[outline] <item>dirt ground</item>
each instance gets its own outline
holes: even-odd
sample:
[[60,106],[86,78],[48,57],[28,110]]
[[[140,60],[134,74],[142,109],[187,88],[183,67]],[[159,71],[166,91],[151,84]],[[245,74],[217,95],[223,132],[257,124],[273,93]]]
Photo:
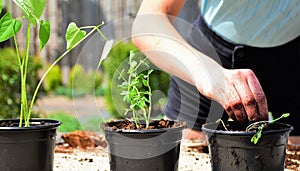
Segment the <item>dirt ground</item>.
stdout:
[[[54,171],[98,171],[109,171],[109,160],[108,153],[107,144],[105,140],[102,135],[98,135],[94,133],[85,133],[76,131],[72,133],[62,134],[61,137],[64,140],[56,145],[54,164]],[[194,141],[182,140],[181,145],[181,149],[179,161],[179,165],[178,170],[181,171],[211,171],[207,146],[200,142]],[[287,148],[286,167],[285,171],[300,171],[300,146],[288,146]],[[76,138],[74,138],[74,134],[76,134]]]
[[[58,133],[58,139],[55,151],[54,162],[54,171],[109,171],[109,162],[107,145],[102,135],[87,132],[78,134],[77,132],[78,137],[73,141],[65,136],[63,140],[63,136],[66,134]],[[75,116],[79,119],[95,115],[105,118],[109,117],[108,113],[105,110],[104,103],[102,98],[86,97],[72,100],[65,97],[48,96],[38,100],[38,105],[35,109],[42,112],[47,115],[54,112],[61,111],[67,112]],[[203,146],[202,142],[182,140],[181,145],[181,150],[179,160],[179,171],[211,171],[207,146]],[[300,171],[300,145],[298,146],[287,146],[286,167],[285,171]]]
[[[54,161],[54,171],[90,171],[109,171],[109,154],[106,143],[103,143],[99,146],[88,143],[83,143],[83,141],[77,141],[79,145],[76,147],[73,145],[77,143],[71,142],[73,148],[67,143],[63,143],[56,146],[56,149]],[[208,154],[203,151],[202,143],[197,142],[193,141],[183,141],[181,144],[181,149],[179,161],[179,171],[196,171],[203,170],[208,171],[210,170],[209,159]],[[98,143],[103,141],[107,142],[103,139],[98,137]]]

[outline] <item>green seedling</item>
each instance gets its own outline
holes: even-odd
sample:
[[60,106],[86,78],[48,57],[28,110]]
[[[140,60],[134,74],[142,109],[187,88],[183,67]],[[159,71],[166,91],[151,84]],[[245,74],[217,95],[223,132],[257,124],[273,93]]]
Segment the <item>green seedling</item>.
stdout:
[[[53,67],[64,57],[73,49],[88,37],[97,31],[105,40],[107,40],[100,30],[100,27],[104,25],[103,21],[98,26],[89,26],[79,27],[73,22],[69,23],[66,33],[65,38],[67,43],[67,47],[65,52],[56,59],[50,66],[42,76],[40,80],[37,85],[33,95],[31,99],[28,99],[27,88],[27,77],[28,65],[28,61],[30,54],[31,37],[31,33],[33,28],[37,30],[39,34],[40,48],[40,52],[45,47],[50,37],[50,22],[47,20],[42,20],[41,17],[46,5],[46,0],[12,0],[22,11],[23,15],[16,18],[12,17],[12,15],[10,7],[11,5],[9,0],[6,0],[6,4],[8,8],[7,12],[0,20],[0,42],[13,38],[15,48],[17,55],[19,65],[21,81],[21,103],[20,118],[19,126],[30,127],[29,121],[31,117],[32,111],[33,106],[39,89],[42,83],[46,76]],[[25,52],[25,56],[21,56],[21,50],[18,44],[16,33],[20,31],[23,25],[24,23],[26,33]],[[0,11],[2,11],[2,1],[0,1]],[[87,33],[84,29],[88,29],[92,30]]]
[[[272,124],[279,120],[283,118],[285,118],[289,116],[289,113],[285,113],[280,116],[279,118],[273,119],[272,113],[270,111],[269,114],[269,120],[267,121],[260,121],[252,123],[246,127],[246,131],[256,131],[255,135],[252,136],[251,141],[252,143],[257,144],[262,135],[262,132],[265,127],[269,124]],[[227,132],[228,130],[228,129],[223,121],[224,120],[219,119],[215,122],[217,123],[221,122],[222,125]]]
[[267,121],[261,121],[255,122],[251,124],[248,127],[247,125],[246,131],[256,130],[257,131],[255,135],[251,138],[251,142],[255,144],[257,144],[262,135],[262,132],[265,127],[269,124],[272,124],[277,121],[283,118],[285,118],[289,116],[289,113],[285,113],[280,116],[279,118],[273,119],[272,113],[270,111],[269,114],[271,119]]
[[[129,63],[129,68],[126,72],[124,68],[119,74],[119,78],[123,82],[118,86],[124,90],[120,93],[123,97],[123,101],[129,104],[129,108],[125,110],[124,116],[129,112],[132,112],[134,122],[137,128],[140,128],[140,122],[141,120],[145,121],[146,127],[147,129],[149,126],[150,118],[152,101],[152,97],[150,84],[150,74],[154,71],[151,69],[149,69],[149,61],[145,58],[138,61],[135,59],[136,55],[134,51],[130,51],[129,60],[128,65]],[[142,67],[146,67],[146,73],[140,71]],[[140,87],[143,86],[143,88]]]
[[225,130],[228,131],[228,129],[225,124],[223,120],[221,119],[219,119],[215,122],[217,123],[221,122],[222,125]]

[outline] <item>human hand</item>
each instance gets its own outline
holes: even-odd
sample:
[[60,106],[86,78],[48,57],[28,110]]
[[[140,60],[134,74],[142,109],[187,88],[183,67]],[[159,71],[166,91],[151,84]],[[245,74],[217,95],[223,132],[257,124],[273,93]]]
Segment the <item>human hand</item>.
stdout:
[[[253,71],[249,69],[223,69],[223,78],[212,78],[211,84],[213,84],[210,89],[206,90],[202,89],[202,91],[206,96],[219,102],[223,107],[227,113],[228,113],[229,117],[242,123],[263,120],[268,120],[268,110],[267,101],[265,95],[259,82]],[[210,87],[208,86],[201,86],[204,87]]]

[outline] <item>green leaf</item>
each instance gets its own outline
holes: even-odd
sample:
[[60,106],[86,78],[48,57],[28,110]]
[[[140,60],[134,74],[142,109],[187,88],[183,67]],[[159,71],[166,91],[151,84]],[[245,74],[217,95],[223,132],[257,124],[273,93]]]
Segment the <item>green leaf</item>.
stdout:
[[13,0],[18,7],[22,10],[24,14],[34,26],[36,26],[38,21],[42,14],[44,10],[46,2],[46,0]]
[[258,128],[258,129],[255,135],[251,138],[251,142],[255,144],[257,144],[257,143],[261,137],[264,126],[265,128],[266,123],[262,123]]
[[288,117],[289,117],[290,114],[289,113],[285,113],[281,116],[285,118]]
[[2,7],[3,9],[2,1],[3,0],[0,0],[0,15],[2,12]]
[[9,13],[6,13],[0,20],[0,42],[2,42],[9,39],[10,38],[21,29],[22,25],[22,22],[18,20],[13,19]]
[[42,16],[46,3],[46,0],[29,0],[29,1],[31,8],[32,10],[33,8],[33,15],[37,17],[35,18],[39,18],[38,19]]
[[68,26],[66,33],[66,36],[65,36],[67,43],[67,50],[71,49],[72,48],[80,41],[86,36],[86,32],[77,27],[77,25],[73,22],[71,22]]
[[144,86],[147,86],[148,84],[147,80],[142,80]]
[[41,20],[40,25],[39,33],[40,47],[40,51],[42,50],[47,43],[50,37],[50,23],[47,19],[46,21]]
[[129,94],[128,91],[123,91],[119,94],[122,95],[128,95]]
[[129,103],[130,102],[130,98],[129,95],[125,95],[123,98],[123,102],[124,101]]
[[261,138],[261,134],[262,130],[260,130],[251,138],[251,142],[255,144],[257,144],[258,140]]

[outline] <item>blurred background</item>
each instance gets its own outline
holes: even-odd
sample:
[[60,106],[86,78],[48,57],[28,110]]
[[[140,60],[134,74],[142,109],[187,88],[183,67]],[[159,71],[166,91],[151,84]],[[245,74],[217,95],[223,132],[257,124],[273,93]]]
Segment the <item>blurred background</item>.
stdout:
[[[46,6],[43,18],[49,20],[51,25],[50,38],[48,43],[44,49],[40,52],[38,34],[36,30],[32,30],[32,45],[28,81],[29,86],[28,91],[32,92],[42,74],[49,65],[63,53],[66,47],[65,34],[68,24],[73,21],[79,26],[88,26],[97,25],[102,22],[105,23],[101,30],[107,38],[114,41],[114,45],[100,69],[96,70],[105,42],[100,36],[96,34],[74,49],[55,66],[47,76],[44,82],[42,89],[40,89],[36,105],[34,109],[34,117],[46,117],[60,120],[63,124],[59,129],[63,132],[70,132],[76,130],[83,130],[100,131],[99,127],[99,123],[105,120],[124,118],[122,111],[118,110],[118,105],[111,96],[115,89],[113,84],[113,80],[116,70],[129,55],[130,50],[136,49],[130,40],[131,26],[142,0],[48,0]],[[16,55],[13,48],[13,44],[12,39],[0,44],[0,119],[11,118],[16,118],[19,114],[20,102],[19,98],[20,80]],[[169,81],[169,75],[163,71],[157,70],[151,76],[151,86],[154,91],[154,117],[162,117],[164,105],[166,104]],[[179,15],[179,19],[191,24],[196,18],[200,9],[200,0],[188,0]],[[183,22],[175,21],[175,25],[178,30],[184,37],[186,32]],[[14,17],[21,16],[23,13],[10,2]],[[19,40],[25,40],[25,30],[18,32]],[[6,1],[2,0],[4,8],[6,8]],[[18,42],[19,46],[23,46],[25,42]]]

